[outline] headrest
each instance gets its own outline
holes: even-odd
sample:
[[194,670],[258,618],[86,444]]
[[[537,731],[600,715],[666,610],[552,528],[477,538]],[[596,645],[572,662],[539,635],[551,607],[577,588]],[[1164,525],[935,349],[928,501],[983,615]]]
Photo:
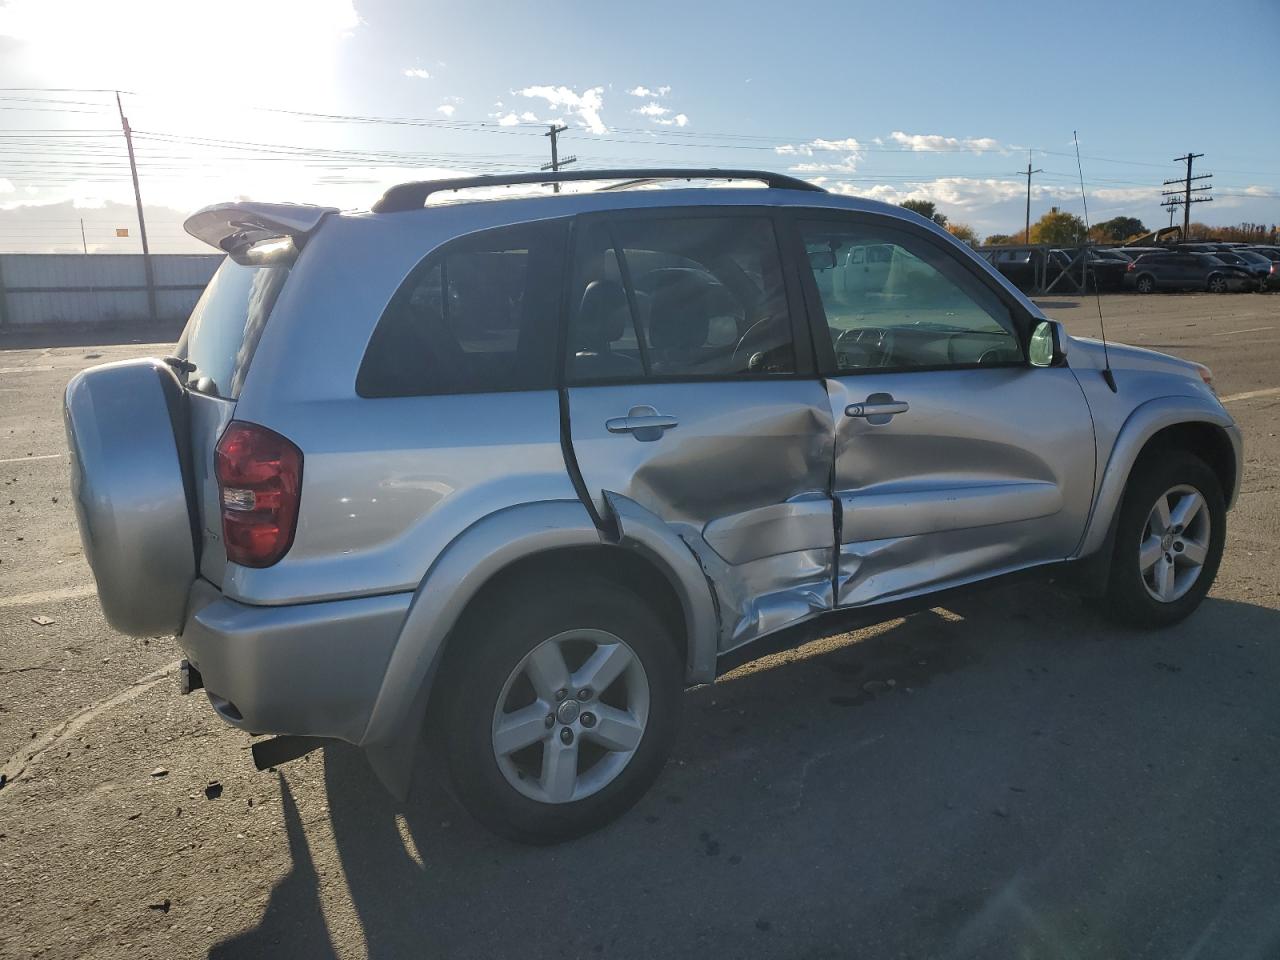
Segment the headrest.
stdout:
[[584,290],[579,309],[577,327],[583,340],[592,346],[601,347],[617,340],[623,335],[631,313],[624,289],[618,282],[597,280],[589,283]]
[[716,287],[704,277],[691,272],[676,275],[673,271],[654,292],[649,327],[649,342],[651,347],[661,350],[674,349],[691,349],[703,346],[707,342],[710,317],[722,311],[716,309]]

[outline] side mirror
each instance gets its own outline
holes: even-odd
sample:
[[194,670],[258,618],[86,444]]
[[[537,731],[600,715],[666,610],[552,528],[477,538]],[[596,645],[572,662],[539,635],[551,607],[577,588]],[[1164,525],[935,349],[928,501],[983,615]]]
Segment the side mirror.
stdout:
[[819,270],[833,269],[836,265],[836,256],[834,251],[829,250],[825,251],[812,251],[808,254],[810,263],[812,269]]
[[1047,367],[1061,365],[1067,360],[1067,337],[1061,323],[1051,320],[1046,320],[1038,323],[1034,329],[1030,338],[1028,349],[1028,360],[1031,365],[1037,367]]

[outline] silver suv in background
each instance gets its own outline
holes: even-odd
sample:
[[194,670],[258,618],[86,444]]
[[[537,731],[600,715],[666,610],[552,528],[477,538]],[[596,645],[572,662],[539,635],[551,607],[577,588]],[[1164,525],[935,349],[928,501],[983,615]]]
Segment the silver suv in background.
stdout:
[[[1143,627],[1171,624],[1194,611],[1214,581],[1241,469],[1241,436],[1200,365],[1124,346],[1072,338],[973,252],[932,223],[898,207],[835,195],[771,172],[670,170],[577,172],[406,184],[392,189],[368,212],[244,202],[207,207],[187,220],[187,231],[229,254],[195,309],[174,355],[105,365],[78,374],[67,387],[65,411],[80,528],[108,621],[132,635],[176,634],[187,656],[186,687],[203,687],[219,716],[250,733],[281,735],[254,745],[258,765],[274,764],[332,738],[361,746],[384,784],[403,797],[422,732],[439,739],[460,801],[489,828],[525,842],[554,842],[592,830],[624,812],[658,776],[678,729],[683,692],[762,652],[935,604],[951,592],[1030,572],[1075,570],[1116,616]],[[631,183],[663,179],[754,179],[765,189],[610,189],[475,202],[466,189],[560,181]]]

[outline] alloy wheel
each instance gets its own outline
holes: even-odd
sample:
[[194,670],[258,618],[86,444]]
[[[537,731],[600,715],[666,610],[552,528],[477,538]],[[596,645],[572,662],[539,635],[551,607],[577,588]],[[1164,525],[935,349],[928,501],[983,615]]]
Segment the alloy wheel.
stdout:
[[1207,557],[1212,533],[1210,512],[1201,493],[1192,486],[1176,485],[1158,497],[1148,517],[1139,545],[1139,566],[1145,587],[1153,598],[1163,603],[1172,603],[1186,594],[1199,578]]
[[594,795],[616,779],[633,757],[643,738],[649,714],[650,687],[642,662],[631,646],[610,632],[594,629],[577,629],[548,638],[527,654],[510,674],[498,698],[492,719],[492,746],[500,771],[515,790],[541,803],[568,803]]

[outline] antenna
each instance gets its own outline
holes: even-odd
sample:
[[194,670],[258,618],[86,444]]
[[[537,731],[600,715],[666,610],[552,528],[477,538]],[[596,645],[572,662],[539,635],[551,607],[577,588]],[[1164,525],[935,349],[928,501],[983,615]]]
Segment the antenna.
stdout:
[[[1101,375],[1113,393],[1118,392],[1114,374],[1110,366],[1109,357],[1101,299],[1095,270],[1093,277],[1093,283],[1101,333],[1101,338],[1104,355],[1104,368]],[[1073,130],[1073,140],[1075,148],[1082,198],[1084,217],[1086,228],[1086,245],[1088,242],[1088,233],[1091,228],[1087,208],[1087,200],[1080,156],[1077,133]],[[1089,266],[1085,263],[1086,272]]]

